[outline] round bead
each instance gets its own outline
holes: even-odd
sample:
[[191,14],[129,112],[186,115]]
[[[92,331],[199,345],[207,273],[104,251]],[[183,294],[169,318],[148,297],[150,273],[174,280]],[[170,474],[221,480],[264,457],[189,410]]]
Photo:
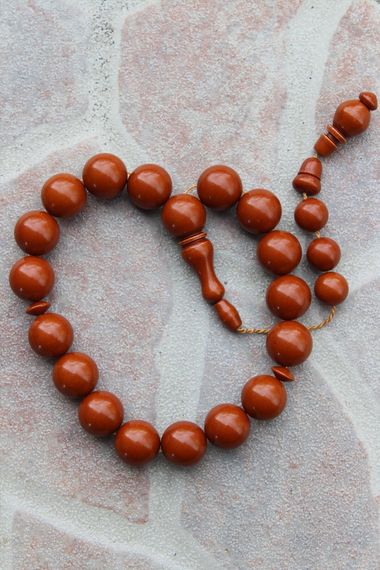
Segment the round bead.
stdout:
[[160,208],[169,199],[172,189],[172,181],[170,176],[166,170],[159,166],[154,164],[144,164],[135,169],[129,176],[127,184],[128,194],[131,201],[135,206],[145,210],[150,210]]
[[302,254],[301,246],[297,238],[292,234],[288,232],[276,230],[267,234],[260,239],[257,248],[257,255],[260,262],[265,268],[275,274],[280,275],[290,273],[300,262]]
[[66,173],[60,173],[53,176],[46,181],[42,188],[41,195],[42,201],[45,208],[51,215],[64,218],[73,216],[83,209],[86,203],[87,195],[84,187],[81,181],[73,175]]
[[293,275],[285,275],[274,279],[267,289],[266,298],[267,306],[274,315],[284,320],[290,320],[295,319],[303,315],[309,307],[311,302],[311,292],[309,287],[303,279]]
[[267,336],[266,345],[267,351],[270,357],[282,366],[292,366],[300,364],[306,360],[312,351],[312,338],[308,329],[303,325],[296,321],[285,321],[279,323],[273,327]]
[[47,253],[53,249],[59,240],[60,230],[58,223],[51,215],[43,211],[31,211],[20,217],[16,224],[14,232],[16,242],[22,250],[31,255],[42,255]]
[[81,426],[88,432],[98,437],[106,437],[117,431],[123,420],[124,412],[122,404],[120,400],[113,393],[105,391],[95,391],[84,398],[79,405],[78,415]]
[[270,191],[263,189],[254,189],[244,194],[239,201],[236,212],[238,220],[241,226],[247,231],[254,234],[265,233],[273,230],[280,220],[282,212],[281,204],[278,198]]
[[165,456],[169,461],[178,465],[185,466],[196,464],[201,460],[205,453],[207,445],[207,441],[203,430],[193,422],[185,421],[179,421],[169,426],[165,431],[162,437],[161,442],[162,450]]
[[186,237],[202,230],[206,221],[206,210],[200,201],[193,196],[186,194],[180,194],[169,199],[164,206],[162,210],[162,221],[169,233],[176,237]]
[[68,320],[59,314],[51,313],[45,313],[34,320],[29,329],[29,342],[32,349],[37,353],[43,356],[50,357],[57,357],[63,355],[70,347],[73,341],[73,331],[71,325]]
[[295,214],[294,215],[296,223],[303,229],[307,231],[314,232],[321,230],[327,223],[329,216],[328,210],[325,204],[320,200],[316,198],[309,198],[299,203],[295,210]]
[[98,198],[105,199],[113,199],[121,193],[127,182],[127,170],[122,160],[113,154],[105,153],[100,153],[90,158],[85,164],[82,175],[84,184],[88,191]]
[[341,255],[340,247],[333,239],[325,237],[321,237],[313,240],[310,244],[307,250],[307,258],[310,264],[322,271],[328,271],[334,268],[339,262]]
[[115,447],[118,454],[122,460],[131,465],[142,465],[152,460],[158,453],[160,446],[160,438],[156,429],[148,422],[141,420],[131,420],[120,427],[116,435],[115,442]]
[[245,412],[238,406],[231,404],[220,404],[211,409],[206,418],[205,423],[205,431],[207,439],[214,445],[223,448],[235,448],[241,445],[248,437],[250,429],[250,422]]
[[31,256],[26,256],[15,263],[11,269],[9,277],[10,285],[13,291],[18,297],[34,301],[39,301],[49,293],[53,287],[55,278],[53,270],[49,262],[42,258]]
[[81,398],[89,394],[95,387],[97,383],[99,375],[97,366],[93,359],[83,353],[77,352],[74,352],[63,355],[55,364],[52,373],[54,383],[57,389],[63,394],[71,398]]
[[250,379],[243,388],[241,395],[242,405],[247,414],[252,417],[259,420],[271,420],[278,416],[284,410],[287,400],[287,393],[282,383],[275,377],[268,375],[259,375]]
[[197,183],[197,190],[199,198],[203,204],[210,208],[218,211],[222,211],[227,209],[237,202],[241,195],[242,191],[242,183],[240,178],[236,171],[229,167],[224,165],[215,165],[206,169],[200,176]]
[[337,305],[343,302],[346,298],[349,291],[349,287],[346,279],[341,274],[334,272],[328,272],[319,276],[316,281],[314,288],[315,294],[319,300],[329,305]]

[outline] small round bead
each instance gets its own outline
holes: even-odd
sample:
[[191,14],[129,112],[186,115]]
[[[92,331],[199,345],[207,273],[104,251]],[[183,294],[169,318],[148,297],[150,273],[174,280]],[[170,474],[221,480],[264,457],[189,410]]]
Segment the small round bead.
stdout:
[[254,189],[244,194],[239,201],[236,212],[238,220],[241,226],[247,231],[254,234],[265,233],[271,231],[279,223],[282,213],[281,203],[273,193],[264,189]]
[[85,164],[82,175],[84,184],[88,191],[98,198],[105,199],[113,199],[121,193],[126,185],[127,181],[127,170],[122,160],[113,154],[105,153],[100,153],[90,158]]
[[319,276],[316,280],[314,288],[315,294],[319,300],[329,305],[337,305],[343,302],[346,298],[349,291],[349,287],[346,279],[341,274],[334,272],[328,272]]
[[325,204],[320,200],[316,198],[308,198],[308,199],[301,201],[296,208],[294,216],[297,224],[303,229],[307,231],[314,232],[321,230],[327,223],[329,216],[328,210]]
[[238,406],[231,404],[220,404],[211,409],[206,418],[205,423],[205,431],[207,439],[214,445],[223,448],[235,448],[241,445],[248,437],[250,429],[250,422],[245,412]]
[[172,181],[170,176],[166,170],[159,166],[154,164],[144,164],[135,169],[130,175],[128,179],[127,186],[128,194],[131,201],[135,206],[145,210],[151,210],[159,208],[169,199],[172,189]]
[[177,237],[186,237],[202,230],[206,221],[206,211],[202,203],[196,197],[186,194],[179,194],[169,199],[164,206],[162,210],[162,221],[168,232]]
[[42,258],[31,256],[26,256],[15,263],[11,269],[9,277],[10,285],[13,291],[18,297],[34,301],[39,301],[49,293],[53,287],[55,278],[53,269],[48,261]]
[[267,351],[270,357],[282,366],[292,366],[300,364],[306,360],[312,351],[312,337],[308,329],[303,325],[296,321],[283,321],[273,327],[267,336],[266,345]]
[[120,400],[113,393],[105,391],[95,391],[84,398],[79,405],[78,415],[81,426],[88,432],[98,437],[106,437],[117,431],[123,420],[124,412],[122,404]]
[[247,414],[252,417],[259,420],[270,420],[280,415],[285,407],[287,400],[287,393],[282,383],[275,377],[268,375],[259,375],[250,379],[243,388],[241,395],[242,405]]
[[303,315],[309,307],[311,302],[311,292],[309,287],[303,279],[293,275],[285,275],[274,279],[267,289],[266,298],[267,306],[274,315],[284,320],[293,320]]
[[307,250],[307,258],[310,264],[322,271],[328,271],[334,268],[339,262],[341,255],[340,247],[333,239],[325,237],[321,237],[313,240],[310,244]]
[[292,234],[288,232],[276,230],[269,233],[261,238],[257,247],[257,255],[260,262],[266,269],[275,274],[280,275],[290,273],[300,262],[302,255],[302,251],[301,246],[297,238]]
[[64,355],[56,362],[53,368],[52,375],[55,386],[62,394],[71,398],[81,398],[89,394],[95,387],[97,383],[99,375],[97,366],[93,359],[83,353],[77,352],[73,352]]
[[60,173],[53,176],[46,181],[42,188],[41,195],[42,201],[45,208],[51,215],[64,218],[73,216],[81,211],[86,204],[87,196],[83,183],[79,179],[72,175],[67,173]]
[[240,197],[242,192],[242,183],[240,178],[236,171],[229,167],[224,165],[215,165],[206,169],[200,176],[197,183],[197,190],[199,198],[204,205],[212,209],[219,211],[226,210],[235,204]]
[[189,466],[197,463],[201,460],[205,453],[207,445],[207,441],[203,430],[193,422],[185,421],[179,421],[169,426],[165,431],[162,437],[161,442],[162,450],[165,456],[170,462],[183,466]]
[[160,446],[160,438],[156,429],[148,422],[141,420],[131,420],[122,425],[117,432],[115,440],[115,447],[118,454],[122,460],[131,465],[142,465],[152,460],[158,453]]
[[43,211],[31,211],[20,217],[15,226],[14,234],[16,242],[22,250],[31,255],[42,255],[47,253],[53,249],[59,240],[60,230],[58,223],[51,215]]
[[50,357],[57,357],[63,355],[70,347],[73,341],[73,331],[71,325],[68,320],[59,314],[51,313],[46,313],[37,317],[32,323],[29,329],[29,342],[32,349],[37,353],[43,356]]

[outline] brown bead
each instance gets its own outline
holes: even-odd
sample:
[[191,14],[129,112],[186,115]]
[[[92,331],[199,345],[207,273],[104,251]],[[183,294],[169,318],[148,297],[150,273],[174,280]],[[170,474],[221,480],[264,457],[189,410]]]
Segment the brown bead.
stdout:
[[33,303],[28,307],[27,308],[25,312],[30,315],[37,316],[43,314],[49,309],[51,305],[49,302],[45,301],[38,301]]
[[135,169],[130,175],[128,179],[127,186],[128,194],[131,201],[135,206],[145,210],[151,210],[159,208],[169,199],[172,189],[172,181],[170,176],[166,170],[159,166],[154,164],[144,164]]
[[201,231],[205,225],[206,219],[206,211],[202,203],[196,197],[186,194],[179,194],[169,199],[164,206],[162,210],[162,221],[168,232],[174,236],[184,238]]
[[105,153],[100,153],[90,158],[85,164],[82,175],[84,184],[88,191],[98,198],[105,199],[112,199],[118,196],[123,190],[127,182],[127,170],[122,160],[113,154]]
[[165,431],[162,437],[161,442],[162,450],[165,456],[170,462],[183,466],[189,466],[197,463],[201,460],[205,453],[207,445],[207,441],[203,430],[193,422],[185,421],[179,421],[169,426]]
[[311,353],[313,344],[311,335],[308,329],[303,325],[296,321],[283,321],[273,327],[267,336],[266,344],[267,352],[271,358],[281,365],[286,366],[292,366],[300,364],[306,360]]
[[204,205],[210,208],[218,211],[222,211],[227,209],[237,202],[241,195],[242,191],[242,183],[240,178],[236,171],[229,167],[224,165],[215,165],[206,169],[200,176],[197,183],[197,190],[199,198]]
[[10,285],[13,291],[18,297],[34,301],[39,301],[49,293],[53,287],[55,279],[53,270],[49,262],[45,259],[33,256],[26,256],[17,261],[11,269],[9,277]]
[[73,341],[73,330],[68,320],[59,314],[53,313],[47,313],[37,317],[30,326],[29,331],[29,342],[32,349],[37,353],[43,356],[50,357],[57,357],[63,355],[70,347]]
[[223,324],[228,328],[233,331],[237,330],[242,324],[241,318],[237,310],[231,303],[224,299],[222,299],[214,305],[218,315]]
[[276,230],[267,234],[260,239],[257,248],[257,255],[260,262],[266,269],[275,274],[280,275],[290,273],[300,262],[302,254],[301,246],[297,238],[292,233]]
[[241,445],[248,437],[250,429],[250,422],[245,412],[238,406],[231,404],[220,404],[211,409],[206,418],[205,423],[205,431],[207,439],[214,445],[223,448],[235,448]]
[[284,382],[291,382],[295,380],[293,373],[286,367],[278,366],[274,366],[273,365],[272,370],[276,378]]
[[242,390],[241,399],[243,407],[247,414],[252,417],[259,420],[270,420],[280,415],[286,405],[287,399],[287,393],[285,388],[281,382],[275,377],[268,375],[259,375],[250,379],[245,385]]
[[109,436],[118,430],[123,420],[124,412],[122,403],[113,393],[105,391],[95,391],[84,398],[79,405],[78,415],[81,426],[88,432],[98,437],[105,437]]
[[202,295],[204,299],[213,304],[221,300],[225,291],[224,287],[218,279],[215,273],[213,262],[213,247],[211,241],[205,238],[205,234],[200,234],[192,242],[188,239],[181,242],[182,250],[182,257],[196,272],[200,281],[202,290]]
[[122,425],[117,432],[115,440],[115,447],[118,454],[122,460],[131,465],[142,465],[152,460],[158,453],[160,446],[160,438],[156,429],[148,422],[141,420],[131,420]]
[[320,192],[321,186],[322,165],[320,160],[315,157],[310,157],[303,162],[297,175],[293,181],[293,186],[298,192],[310,195],[314,195]]
[[293,320],[303,315],[309,307],[311,302],[311,292],[309,287],[303,279],[293,275],[285,275],[274,279],[267,289],[266,298],[267,306],[274,315],[284,320]]
[[99,375],[97,366],[93,359],[84,353],[76,352],[71,352],[61,357],[55,364],[53,368],[52,375],[55,386],[64,395],[74,399],[83,397],[89,394],[95,387],[97,383]]
[[85,205],[87,200],[87,195],[83,184],[79,179],[72,175],[67,173],[60,173],[53,176],[46,181],[42,188],[41,195],[42,201],[45,208],[51,215],[64,218],[73,216],[81,211]]
[[343,302],[346,298],[349,291],[349,287],[346,279],[341,274],[334,272],[328,272],[319,276],[316,280],[314,288],[315,294],[319,300],[329,305],[337,305]]
[[328,271],[334,268],[339,262],[341,255],[340,247],[333,239],[325,237],[321,237],[313,240],[310,244],[307,250],[307,258],[310,264],[322,271]]
[[279,223],[282,213],[281,203],[273,193],[264,189],[254,189],[242,195],[238,203],[236,211],[237,217],[240,224],[245,230],[253,234],[265,233],[271,231]]
[[47,253],[53,249],[59,240],[60,232],[59,226],[55,219],[49,214],[43,211],[30,211],[19,218],[16,224],[14,232],[16,242],[22,250],[31,255],[42,255]]
[[296,223],[303,229],[307,231],[314,232],[321,230],[327,223],[329,216],[328,210],[325,204],[317,198],[309,198],[301,201],[296,208],[294,215]]

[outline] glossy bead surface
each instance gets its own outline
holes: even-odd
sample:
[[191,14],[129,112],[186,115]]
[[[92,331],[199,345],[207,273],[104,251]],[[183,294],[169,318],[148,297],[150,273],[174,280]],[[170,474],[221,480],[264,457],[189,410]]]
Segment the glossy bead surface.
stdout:
[[169,199],[172,189],[172,181],[170,176],[164,168],[154,164],[144,164],[135,169],[130,175],[127,182],[128,195],[132,203],[139,208],[146,210],[150,210],[160,208]]
[[113,154],[105,153],[100,153],[90,158],[85,164],[82,175],[84,184],[88,191],[98,198],[105,199],[112,199],[118,196],[123,190],[127,182],[127,170],[122,160]]
[[250,422],[245,412],[238,406],[231,404],[220,404],[211,409],[207,415],[205,421],[205,431],[207,439],[214,445],[223,448],[235,448],[241,445],[248,437],[250,429]]
[[197,190],[200,201],[206,206],[217,211],[222,211],[227,209],[237,202],[241,195],[242,191],[242,183],[240,177],[234,169],[224,165],[215,165],[206,169],[200,176],[197,183]]
[[53,287],[55,278],[53,270],[49,262],[45,259],[33,256],[26,256],[15,263],[11,269],[9,277],[10,285],[13,291],[18,297],[34,301],[39,301],[49,293]]
[[307,258],[310,264],[322,271],[328,271],[334,268],[339,262],[341,255],[340,247],[333,239],[325,237],[321,237],[313,240],[310,244],[307,250]]
[[189,243],[180,242],[182,247],[182,257],[196,272],[200,281],[202,290],[202,295],[204,299],[213,304],[221,300],[225,291],[224,287],[217,277],[214,269],[213,258],[213,247],[211,241],[203,236]]
[[87,195],[84,186],[80,180],[71,174],[65,173],[60,173],[53,176],[46,181],[42,188],[41,195],[42,201],[45,208],[51,215],[64,218],[73,216],[81,211],[85,205],[87,200]]
[[270,191],[263,189],[254,189],[243,194],[237,206],[236,212],[238,220],[241,226],[247,231],[254,234],[265,233],[273,230],[280,220],[282,212],[281,204],[277,197]]
[[68,351],[73,341],[73,330],[68,320],[59,314],[53,313],[46,313],[37,317],[30,326],[29,331],[29,342],[32,349],[39,355],[47,357],[57,357],[62,355]]
[[328,210],[326,206],[321,200],[314,198],[308,198],[308,199],[301,201],[296,208],[294,215],[296,223],[303,229],[307,231],[314,232],[321,230],[327,223],[329,216]]
[[186,194],[179,194],[169,199],[164,206],[162,210],[162,221],[168,232],[177,237],[186,237],[196,233],[202,230],[206,221],[206,211],[202,203],[196,197]]
[[54,365],[52,373],[53,381],[57,389],[63,394],[71,398],[81,398],[89,394],[95,387],[97,383],[99,375],[97,366],[93,359],[84,353],[76,352],[71,352],[61,357]]
[[285,275],[277,278],[272,281],[267,290],[266,297],[266,302],[268,307],[273,314],[283,320],[293,320],[303,315],[309,307],[311,302],[311,292],[309,287],[303,279],[293,275]]
[[319,276],[316,280],[314,288],[315,294],[319,300],[331,306],[341,304],[346,298],[349,291],[349,287],[346,279],[341,274],[334,272],[328,272]]
[[51,215],[43,211],[30,211],[20,217],[15,226],[14,234],[16,242],[22,250],[31,255],[42,255],[47,253],[53,249],[59,240],[60,230],[58,223]]
[[298,192],[310,195],[314,195],[320,192],[321,186],[322,165],[320,160],[316,157],[308,157],[302,164],[297,175],[293,181],[293,186]]
[[96,391],[91,393],[82,400],[79,406],[78,415],[81,426],[88,432],[98,437],[106,437],[117,431],[123,420],[124,412],[122,404],[120,400],[113,393],[105,391]]
[[237,330],[242,324],[241,318],[236,308],[231,303],[224,299],[222,299],[214,305],[214,306],[219,317],[223,324],[228,328],[233,331]]
[[270,420],[275,418],[282,412],[286,405],[287,399],[287,393],[285,388],[281,382],[275,377],[268,375],[259,375],[250,379],[244,386],[242,390],[241,397],[242,404],[244,409],[248,415],[256,419],[263,420]]
[[260,262],[269,272],[280,275],[290,273],[300,262],[302,254],[301,246],[297,238],[292,234],[288,232],[275,230],[262,237],[259,242],[257,248],[257,255]]
[[179,421],[169,426],[165,431],[162,437],[161,442],[162,450],[165,456],[170,462],[183,466],[189,466],[197,463],[201,460],[205,453],[207,445],[207,441],[204,432],[199,426],[192,422],[186,421]]
[[313,344],[311,335],[308,329],[303,325],[296,321],[283,321],[274,326],[267,335],[266,346],[269,356],[279,364],[283,366],[292,366],[300,364],[306,360],[311,353]]
[[152,460],[158,453],[160,446],[160,438],[156,429],[148,422],[141,420],[131,420],[122,425],[117,432],[115,440],[115,447],[118,454],[122,460],[131,465],[142,465]]
[[293,373],[286,367],[278,366],[273,366],[272,369],[274,375],[277,379],[282,381],[285,382],[291,382],[295,380]]
[[51,305],[49,302],[45,301],[38,301],[33,303],[28,307],[27,308],[25,312],[30,315],[37,316],[43,314],[49,309]]

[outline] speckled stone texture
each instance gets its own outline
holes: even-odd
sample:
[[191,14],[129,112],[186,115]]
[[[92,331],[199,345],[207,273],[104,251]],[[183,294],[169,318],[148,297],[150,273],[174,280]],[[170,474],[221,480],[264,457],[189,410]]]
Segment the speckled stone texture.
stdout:
[[[14,222],[27,210],[41,207],[39,193],[46,177],[63,170],[79,175],[86,158],[102,150],[121,155],[130,169],[146,161],[161,164],[172,174],[176,193],[190,186],[205,167],[216,162],[229,164],[240,172],[246,189],[265,186],[280,196],[284,212],[280,228],[296,231],[304,248],[308,239],[294,226],[293,211],[299,197],[290,186],[298,167],[342,100],[354,97],[363,89],[379,92],[380,8],[373,0],[256,1],[238,0],[89,1],[17,0],[2,4],[0,26],[0,115],[1,121],[0,222],[2,242],[1,315],[0,566],[2,570],[242,569],[281,570],[376,570],[379,566],[377,512],[380,490],[380,459],[378,353],[380,170],[380,112],[373,113],[370,130],[325,160],[321,198],[328,204],[331,219],[323,233],[339,241],[343,253],[339,269],[350,281],[351,295],[330,327],[314,335],[315,348],[311,358],[295,371],[298,381],[287,386],[289,399],[284,415],[269,423],[252,422],[250,441],[235,451],[210,450],[201,465],[182,471],[159,458],[147,469],[137,470],[120,463],[109,442],[99,441],[82,431],[76,417],[77,406],[56,392],[50,378],[51,364],[31,352],[26,341],[29,318],[23,311],[26,305],[12,295],[8,286],[9,267],[21,255],[12,237]],[[155,423],[161,432],[170,422],[185,419],[202,422],[209,407],[224,401],[239,402],[240,388],[250,376],[270,371],[262,337],[239,337],[222,328],[211,308],[200,297],[198,280],[180,258],[178,247],[164,232],[157,214],[138,211],[123,197],[109,204],[90,198],[87,208],[76,219],[61,221],[62,239],[50,257],[58,278],[51,300],[54,310],[67,316],[75,328],[75,349],[87,352],[99,363],[101,387],[116,392],[123,400],[127,418],[142,418]],[[217,272],[226,286],[226,297],[238,307],[247,325],[266,325],[273,321],[263,301],[269,278],[255,260],[256,238],[241,232],[232,214],[209,214],[207,226],[215,247]],[[317,322],[327,314],[315,301],[302,321]],[[296,273],[312,284],[315,274],[303,263]]]

